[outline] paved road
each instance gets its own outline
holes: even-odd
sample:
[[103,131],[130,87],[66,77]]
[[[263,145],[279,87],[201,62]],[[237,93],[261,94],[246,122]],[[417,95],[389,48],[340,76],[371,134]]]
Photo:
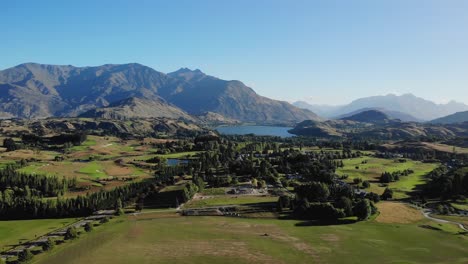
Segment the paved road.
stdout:
[[468,229],[461,223],[447,220],[436,218],[432,216],[431,217],[432,210],[428,209],[423,209],[422,212],[425,217],[431,220],[441,223],[449,223],[457,225],[463,230],[467,232],[468,232]]

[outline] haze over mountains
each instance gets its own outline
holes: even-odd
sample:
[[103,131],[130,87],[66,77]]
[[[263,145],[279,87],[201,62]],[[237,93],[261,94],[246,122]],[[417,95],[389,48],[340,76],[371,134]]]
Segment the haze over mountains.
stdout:
[[[258,95],[254,90],[239,81],[228,81],[207,75],[199,70],[192,70],[185,68],[166,74],[140,64],[110,64],[93,67],[76,67],[69,65],[49,65],[33,63],[25,63],[0,72],[0,118],[34,118],[83,116],[113,119],[124,119],[140,117],[157,117],[189,120],[212,120],[222,123],[251,122],[267,124],[291,124],[307,120],[320,121],[321,117],[341,119],[364,112],[374,110],[385,114],[390,119],[398,119],[405,122],[429,121],[459,112],[468,111],[468,105],[452,101],[446,104],[439,104],[408,94],[399,96],[391,94],[384,96],[375,96],[358,99],[347,105],[340,106],[312,105],[305,102],[295,102],[294,106],[286,102],[274,100]],[[451,118],[437,122],[466,121],[465,114],[458,114],[456,118]]]
[[146,66],[134,63],[118,65],[109,64],[95,67],[76,67],[69,65],[48,65],[32,63],[26,63],[0,72],[0,117],[41,118],[56,116],[77,116],[81,114],[95,117],[120,116],[130,110],[130,115],[150,115],[158,114],[164,117],[177,117],[187,118],[186,114],[201,115],[210,112],[219,114],[227,118],[250,122],[296,122],[308,119],[319,120],[318,116],[311,111],[298,108],[286,102],[273,100],[259,95],[240,81],[226,81],[205,74],[199,70],[191,70],[184,68],[172,73],[164,74]]
[[431,123],[438,124],[446,124],[457,123],[468,122],[468,111],[463,111],[465,112],[459,112],[440,118],[436,119],[431,121]]
[[349,104],[341,106],[329,106],[325,107],[321,105],[312,105],[305,102],[298,102],[292,103],[296,106],[314,111],[324,117],[331,118],[335,118],[355,112],[372,109],[377,109],[385,112],[391,116],[391,117],[400,119],[403,121],[427,121],[446,116],[458,112],[468,110],[468,105],[452,101],[446,104],[438,104],[410,94],[398,95],[389,94],[384,96],[374,96],[358,99],[353,101]]

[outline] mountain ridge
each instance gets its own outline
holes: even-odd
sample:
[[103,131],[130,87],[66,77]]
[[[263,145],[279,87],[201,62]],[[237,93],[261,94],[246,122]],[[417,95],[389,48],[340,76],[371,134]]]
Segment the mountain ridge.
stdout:
[[430,123],[439,124],[450,124],[459,123],[468,122],[468,111],[465,111],[461,112],[457,112],[453,114],[439,118],[435,119],[430,121]]
[[[388,111],[398,111],[412,116],[421,121],[426,121],[441,117],[458,112],[468,110],[468,105],[453,101],[453,100],[446,104],[438,104],[433,102],[416,96],[412,94],[394,95],[396,94],[388,94],[361,98],[354,100],[348,104],[340,106],[322,106],[323,111],[315,111],[318,113],[327,118],[331,118],[343,115],[365,108],[382,108]],[[314,110],[316,110],[319,105],[308,104],[308,103],[301,101],[292,103],[295,105]]]
[[154,100],[161,98],[191,115],[198,115],[208,112],[220,114],[228,118],[248,122],[284,122],[295,123],[307,119],[319,120],[318,116],[311,111],[298,108],[286,102],[273,100],[259,95],[251,88],[239,81],[228,81],[204,74],[202,71],[182,68],[177,71],[167,74],[155,70],[149,67],[137,63],[121,64],[107,64],[99,66],[76,67],[69,65],[50,65],[34,63],[25,63],[17,66],[0,71],[0,112],[8,116],[24,118],[35,118],[77,116],[92,109],[108,107],[111,103],[132,97]]

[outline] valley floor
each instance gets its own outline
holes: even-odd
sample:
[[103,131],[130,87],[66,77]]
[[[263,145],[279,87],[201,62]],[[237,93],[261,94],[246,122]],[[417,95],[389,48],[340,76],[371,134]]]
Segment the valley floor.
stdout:
[[[79,264],[84,263],[261,263],[468,263],[468,236],[462,234],[455,228],[436,223],[422,217],[417,211],[402,204],[382,202],[381,214],[376,219],[349,225],[307,226],[307,223],[294,220],[254,219],[223,217],[181,217],[173,211],[145,211],[141,214],[122,216],[88,234],[82,234],[77,241],[69,241],[48,253],[36,255],[34,263],[48,264],[63,263]],[[400,214],[401,218],[393,216],[396,209]]]

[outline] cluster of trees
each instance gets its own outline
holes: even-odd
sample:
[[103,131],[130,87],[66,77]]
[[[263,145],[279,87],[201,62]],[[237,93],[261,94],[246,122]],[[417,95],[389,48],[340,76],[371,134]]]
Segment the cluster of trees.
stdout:
[[414,171],[410,169],[406,169],[402,171],[388,172],[383,172],[380,177],[380,179],[379,179],[381,183],[387,183],[394,182],[399,180],[401,176],[407,176],[410,174],[414,173]]
[[4,203],[10,203],[13,196],[20,196],[28,198],[35,197],[41,198],[44,197],[54,197],[62,195],[69,189],[76,187],[76,179],[69,179],[63,178],[61,179],[55,176],[38,175],[34,175],[18,172],[19,165],[13,164],[15,165],[8,165],[3,169],[0,170],[0,189],[3,193],[0,198]]
[[152,190],[152,184],[149,182],[140,182],[138,183],[133,183],[107,191],[103,191],[74,198],[69,198],[43,199],[37,196],[28,196],[18,193],[13,193],[8,190],[4,191],[1,197],[0,204],[0,219],[22,219],[41,218],[76,217],[91,215],[94,211],[103,209],[114,208],[116,201],[120,199],[125,202],[129,201],[147,193]]
[[3,141],[3,147],[6,148],[7,151],[14,151],[18,149],[20,149],[20,145],[13,140],[15,139],[9,138],[5,138]]
[[31,134],[23,134],[21,138],[23,143],[25,144],[38,146],[41,145],[45,146],[50,145],[63,145],[68,143],[74,145],[81,145],[87,138],[87,134],[80,132],[76,133],[66,134],[61,134],[49,137],[42,137],[37,135]]
[[346,184],[328,183],[312,181],[298,186],[295,189],[296,195],[295,199],[281,197],[278,202],[278,208],[290,207],[293,211],[293,216],[297,218],[310,220],[335,221],[340,218],[352,216],[356,216],[360,220],[364,220],[377,211],[374,202],[379,202],[379,196],[371,192],[367,197],[358,197],[354,195],[354,190],[352,186]]
[[440,197],[444,199],[455,198],[461,196],[468,197],[468,170],[466,167],[457,169],[454,168],[450,169],[444,166],[440,166],[427,175],[429,180],[424,189],[425,196],[434,197]]

